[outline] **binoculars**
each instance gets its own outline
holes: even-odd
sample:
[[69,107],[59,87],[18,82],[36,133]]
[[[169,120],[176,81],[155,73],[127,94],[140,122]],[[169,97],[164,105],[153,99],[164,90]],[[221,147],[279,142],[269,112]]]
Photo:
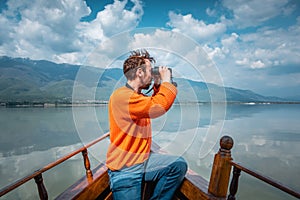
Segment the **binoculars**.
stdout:
[[[152,68],[152,76],[154,76],[159,75],[160,77],[159,68],[158,66],[154,66],[156,67]],[[171,76],[171,83],[176,87],[177,87],[177,83],[173,81],[172,70],[171,68],[168,68],[169,72],[170,70]]]

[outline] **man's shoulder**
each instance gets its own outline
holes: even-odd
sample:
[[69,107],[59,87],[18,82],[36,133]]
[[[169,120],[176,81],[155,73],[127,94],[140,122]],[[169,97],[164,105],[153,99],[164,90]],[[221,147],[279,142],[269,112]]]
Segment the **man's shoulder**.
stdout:
[[115,90],[113,93],[113,94],[116,93],[128,92],[131,90],[125,86],[122,86],[116,89]]
[[113,97],[126,96],[132,93],[134,91],[130,91],[132,90],[126,87],[127,86],[123,86],[118,88],[112,93],[111,98]]

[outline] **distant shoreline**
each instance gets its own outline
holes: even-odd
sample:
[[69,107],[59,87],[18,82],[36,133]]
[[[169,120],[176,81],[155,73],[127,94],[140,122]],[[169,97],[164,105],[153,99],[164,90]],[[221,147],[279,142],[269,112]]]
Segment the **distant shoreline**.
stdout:
[[[100,106],[107,105],[109,101],[99,101],[95,102],[78,102],[74,103],[70,102],[58,102],[54,103],[34,102],[0,102],[0,107],[9,107],[16,108],[21,107],[19,108],[32,107],[79,107]],[[285,104],[300,104],[300,101],[279,102],[231,102],[226,102],[180,102],[175,102],[174,105],[195,105],[216,104],[224,104],[224,103],[232,105],[234,104],[239,105],[264,105]]]
[[68,102],[60,103],[62,102],[56,103],[52,103],[34,102],[14,102],[0,103],[0,106],[3,107],[79,107],[92,106],[96,106],[107,105],[108,103],[107,101],[103,101],[101,102],[91,102],[93,103],[86,102],[88,103],[82,102],[76,103]]

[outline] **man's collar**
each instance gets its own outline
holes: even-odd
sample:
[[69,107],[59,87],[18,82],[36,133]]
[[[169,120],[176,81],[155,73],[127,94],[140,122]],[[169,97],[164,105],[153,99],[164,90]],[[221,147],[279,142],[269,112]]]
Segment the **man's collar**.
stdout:
[[125,86],[130,89],[133,90],[134,90],[128,83],[127,81]]

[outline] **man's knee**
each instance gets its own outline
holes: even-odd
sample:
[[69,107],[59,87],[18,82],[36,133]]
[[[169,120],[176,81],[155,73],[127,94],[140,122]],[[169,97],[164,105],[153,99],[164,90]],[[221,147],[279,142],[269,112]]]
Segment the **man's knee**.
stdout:
[[187,162],[186,161],[183,157],[179,157],[177,161],[178,164],[183,174],[184,173],[185,174],[188,168]]
[[172,165],[172,167],[175,173],[178,173],[179,176],[183,178],[187,171],[188,167],[187,163],[183,157],[178,157],[178,159],[176,159],[176,160]]

